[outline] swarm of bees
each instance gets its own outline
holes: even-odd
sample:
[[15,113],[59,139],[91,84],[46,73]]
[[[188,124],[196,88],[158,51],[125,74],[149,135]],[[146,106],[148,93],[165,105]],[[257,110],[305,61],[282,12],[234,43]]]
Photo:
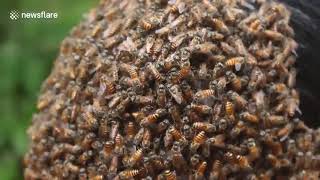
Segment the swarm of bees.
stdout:
[[164,180],[187,179],[193,180],[214,179],[318,179],[320,171],[320,129],[309,128],[299,117],[299,95],[295,88],[296,69],[292,66],[295,64],[297,43],[293,40],[294,32],[289,25],[290,13],[284,5],[276,2],[263,0],[143,0],[103,0],[98,7],[90,12],[82,23],[74,29],[64,41],[52,72],[43,85],[37,106],[39,112],[33,117],[33,124],[28,131],[31,141],[30,148],[24,159],[25,179],[78,179],[83,180],[120,179],[153,179]]

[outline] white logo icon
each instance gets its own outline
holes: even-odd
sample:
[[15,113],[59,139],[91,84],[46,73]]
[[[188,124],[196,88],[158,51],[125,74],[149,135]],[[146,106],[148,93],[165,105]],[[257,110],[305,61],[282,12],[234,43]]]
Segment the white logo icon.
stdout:
[[15,20],[17,20],[19,17],[19,12],[15,10],[12,10],[10,13],[10,19]]

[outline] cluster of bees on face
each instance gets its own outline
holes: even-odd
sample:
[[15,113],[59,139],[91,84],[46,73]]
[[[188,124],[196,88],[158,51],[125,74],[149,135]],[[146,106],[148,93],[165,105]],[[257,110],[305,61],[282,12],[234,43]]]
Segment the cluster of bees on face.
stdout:
[[199,180],[206,179],[288,179],[318,179],[320,170],[320,130],[310,129],[299,117],[299,94],[294,88],[297,71],[293,66],[295,62],[297,45],[293,38],[294,33],[289,24],[290,13],[283,4],[261,0],[248,1],[244,0],[171,0],[140,1],[102,1],[98,8],[89,13],[86,20],[73,30],[70,36],[63,41],[58,59],[52,72],[45,82],[37,106],[40,112],[34,116],[29,132],[32,141],[30,150],[24,158],[26,179],[146,179],[170,180],[181,179]]

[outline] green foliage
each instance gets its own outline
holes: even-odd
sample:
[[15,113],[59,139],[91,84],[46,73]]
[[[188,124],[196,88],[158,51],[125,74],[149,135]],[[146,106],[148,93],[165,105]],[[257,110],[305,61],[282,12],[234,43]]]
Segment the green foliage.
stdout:
[[[28,146],[28,139],[26,133],[27,128],[31,123],[32,114],[36,112],[35,105],[42,81],[49,75],[54,60],[58,53],[60,43],[74,25],[78,24],[81,19],[83,14],[96,4],[99,0],[89,1],[85,0],[71,1],[49,0],[45,1],[39,0],[6,0],[1,2],[0,13],[0,112],[0,179],[22,179],[22,160]],[[34,11],[39,12],[44,10],[48,12],[58,12],[59,15],[58,19],[51,20],[35,19],[20,19],[16,21],[9,19],[9,12],[12,10],[25,11]]]

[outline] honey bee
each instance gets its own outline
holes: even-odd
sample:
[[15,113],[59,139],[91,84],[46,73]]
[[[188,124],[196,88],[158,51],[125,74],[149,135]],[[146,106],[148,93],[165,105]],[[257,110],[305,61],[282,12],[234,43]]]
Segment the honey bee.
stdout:
[[195,135],[190,146],[190,151],[192,152],[196,152],[197,149],[205,142],[207,137],[206,136],[204,131],[199,132],[197,135]]
[[281,138],[280,141],[282,141],[286,139],[290,134],[293,130],[294,129],[294,125],[291,123],[289,123],[282,128],[278,130],[277,135],[277,136]]
[[192,109],[197,112],[203,114],[211,114],[212,112],[212,108],[206,105],[203,105],[191,104],[190,108],[191,106],[191,110]]
[[226,74],[227,77],[229,82],[231,82],[231,87],[232,85],[233,90],[239,92],[242,88],[242,83],[240,78],[235,75],[235,74],[230,71],[227,71]]
[[231,101],[227,101],[225,104],[225,111],[227,116],[233,116],[235,111],[234,109],[234,105]]
[[214,67],[212,75],[212,78],[216,79],[217,78],[221,76],[223,74],[224,68],[225,67],[224,64],[223,64],[219,62],[214,66]]
[[178,104],[183,104],[185,101],[182,94],[180,86],[176,84],[177,85],[168,84],[168,87],[170,95],[171,95]]
[[94,117],[92,113],[88,111],[86,111],[83,115],[84,120],[85,118],[85,128],[90,129],[97,129],[99,124],[98,125],[98,120]]
[[122,136],[118,133],[116,136],[114,142],[115,140],[115,143],[114,152],[119,155],[123,155],[124,153],[125,148],[124,145],[124,140]]
[[90,36],[95,37],[101,32],[102,28],[102,24],[98,23],[100,24],[97,24],[97,25],[93,27],[93,29],[90,34]]
[[244,112],[240,114],[240,117],[244,120],[251,123],[258,124],[260,119],[259,118],[259,117],[255,115],[248,112]]
[[166,110],[164,109],[157,109],[155,113],[148,116],[141,120],[140,124],[141,126],[145,126],[150,125],[155,123],[158,119],[166,114]]
[[232,56],[236,55],[236,49],[228,44],[224,42],[220,42],[220,44],[222,51],[223,51],[228,55]]
[[221,161],[219,160],[214,160],[212,165],[212,169],[210,173],[209,178],[213,180],[219,179],[220,175],[222,174],[221,171],[223,165]]
[[262,49],[257,49],[255,52],[256,56],[262,59],[266,59],[270,57],[272,53],[273,49],[272,45],[272,41],[269,41],[268,45],[266,45],[268,46]]
[[236,155],[230,152],[226,152],[228,153],[225,153],[224,158],[225,156],[226,160],[232,164],[239,165],[240,168],[243,169],[252,169],[252,168],[247,157],[239,155]]
[[176,180],[177,179],[175,171],[166,170],[164,171],[164,175],[166,179],[167,180]]
[[167,34],[171,31],[170,27],[167,25],[168,26],[164,26],[161,28],[156,30],[155,33],[160,35],[161,36]]
[[216,18],[212,18],[214,19],[211,19],[211,21],[214,27],[215,28],[220,32],[224,34],[229,34],[230,32],[229,28],[225,24],[222,20]]
[[181,124],[181,113],[179,107],[175,105],[171,105],[170,103],[169,108],[170,106],[169,111],[169,112],[171,116],[172,119],[177,126],[180,126]]
[[190,64],[188,61],[186,61],[181,64],[181,68],[178,73],[178,76],[175,78],[174,78],[173,82],[176,84],[180,82],[182,79],[186,78],[189,74],[191,69]]
[[174,37],[172,37],[171,41],[170,39],[171,45],[171,49],[175,49],[177,48],[186,40],[187,36],[185,33],[180,33],[182,34],[179,34]]
[[102,35],[103,38],[107,38],[114,35],[115,33],[121,29],[122,23],[120,20],[115,20],[117,21],[113,21],[103,33],[103,37]]
[[215,96],[215,91],[211,89],[205,89],[207,90],[202,90],[197,92],[194,96],[195,99],[198,100],[204,99],[208,99]]
[[240,135],[240,133],[244,131],[245,129],[245,125],[243,121],[238,121],[236,125],[232,128],[230,134],[231,138],[235,138]]
[[193,93],[194,95],[192,88],[191,90],[191,86],[185,81],[182,81],[181,86],[182,91],[184,96],[183,95],[184,99],[185,99],[189,102],[192,101],[193,97]]
[[104,43],[104,47],[107,49],[113,48],[115,46],[119,44],[125,40],[125,36],[124,36],[121,34],[117,35],[115,35],[111,37],[105,39]]
[[135,128],[134,123],[130,121],[131,122],[128,122],[126,130],[126,136],[128,141],[130,141],[134,138],[135,134]]
[[204,174],[207,168],[207,163],[208,162],[204,161],[202,162],[201,162],[196,171],[195,178],[197,180],[202,179],[204,178]]
[[221,134],[220,134],[218,135],[217,135],[206,140],[206,142],[210,147],[214,146],[212,147],[224,148],[225,146],[225,139],[226,139],[225,135]]
[[247,156],[247,160],[248,158],[249,162],[251,162],[255,160],[260,157],[261,152],[260,148],[257,145],[254,139],[253,138],[249,138],[248,141],[248,145],[247,143],[248,148],[248,152],[249,154]]
[[121,171],[118,175],[120,179],[130,179],[135,177],[139,175],[140,171],[136,169],[132,170],[127,170]]
[[132,167],[136,164],[142,159],[143,153],[143,149],[139,149],[135,151],[132,155],[132,156],[129,157],[128,164],[129,167]]
[[292,68],[289,73],[289,75],[287,81],[287,85],[289,88],[293,88],[295,86],[296,82],[296,78],[297,72],[295,68]]
[[151,133],[149,129],[145,129],[142,139],[142,147],[145,149],[149,149],[151,145],[151,142],[152,138]]
[[162,81],[163,79],[163,77],[162,76],[154,65],[155,64],[150,63],[149,62],[146,66],[148,70],[154,77],[157,81]]
[[181,134],[181,132],[176,129],[176,128],[172,126],[170,127],[169,127],[168,131],[171,135],[172,133],[172,135],[176,141],[180,141],[184,142],[186,141],[185,137]]
[[267,38],[268,38],[273,41],[282,41],[284,38],[284,36],[280,33],[276,31],[269,30],[265,30],[263,33],[263,35]]
[[170,123],[168,119],[165,119],[159,123],[157,127],[157,132],[160,133],[164,132],[169,127]]
[[234,67],[236,71],[240,71],[241,67],[244,62],[245,59],[242,57],[233,57],[235,58],[231,58],[226,61],[225,64],[226,67],[232,68]]
[[197,130],[204,131],[208,133],[211,133],[216,131],[216,127],[212,124],[207,122],[196,122],[194,123],[193,124],[193,128]]
[[177,17],[179,18],[177,18],[173,21],[170,23],[170,28],[174,28],[185,22],[186,22],[187,18],[187,15],[183,14],[179,16]]

